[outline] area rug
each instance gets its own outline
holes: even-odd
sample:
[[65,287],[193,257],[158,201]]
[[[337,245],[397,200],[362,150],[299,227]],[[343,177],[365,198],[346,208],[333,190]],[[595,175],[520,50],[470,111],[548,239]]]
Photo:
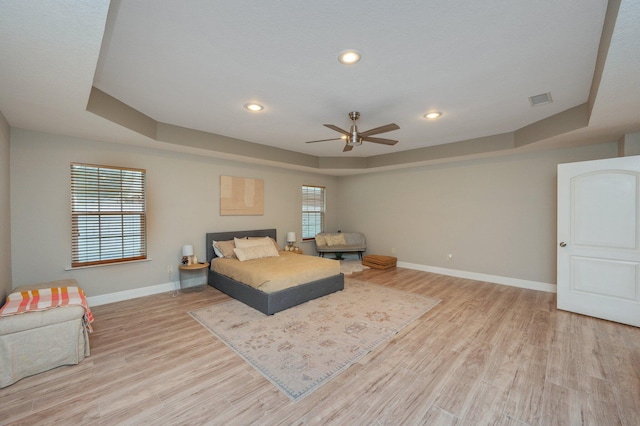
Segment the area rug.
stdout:
[[362,271],[366,269],[370,269],[368,266],[362,265],[362,261],[358,260],[351,260],[341,259],[340,262],[340,272],[346,275],[352,274],[353,273]]
[[293,401],[300,400],[336,376],[435,306],[439,300],[355,280],[347,279],[344,290],[305,303],[270,316],[264,314],[236,300],[231,300],[189,312],[191,316],[232,349]]

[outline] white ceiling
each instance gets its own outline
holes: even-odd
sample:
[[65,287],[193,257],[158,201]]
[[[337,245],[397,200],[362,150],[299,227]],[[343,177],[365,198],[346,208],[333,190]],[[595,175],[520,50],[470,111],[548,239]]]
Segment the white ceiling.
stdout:
[[[24,2],[20,0],[0,0],[0,109],[11,126],[123,143],[146,143],[149,139],[86,111],[91,85],[158,121],[322,157],[378,155],[510,132],[588,101],[608,2],[603,0],[477,1],[311,1],[289,0],[270,2],[227,0],[206,1],[122,0]],[[640,1],[622,0],[589,125],[579,136],[614,134],[640,130]],[[329,123],[348,129],[348,111],[360,111],[360,131],[393,122],[401,129],[378,136],[401,141],[392,147],[368,143],[343,154],[341,140],[306,145],[305,141],[340,136],[321,124]],[[362,52],[362,61],[347,67],[336,60],[340,51],[352,48]],[[554,103],[532,107],[527,97],[549,91]],[[250,113],[242,106],[251,100],[266,106],[261,113]],[[433,109],[444,113],[438,121],[427,121],[422,116]]]

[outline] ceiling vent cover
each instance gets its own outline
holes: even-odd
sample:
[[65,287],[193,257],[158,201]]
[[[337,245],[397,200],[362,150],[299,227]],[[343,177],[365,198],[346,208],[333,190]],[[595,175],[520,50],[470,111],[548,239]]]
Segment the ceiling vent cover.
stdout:
[[551,103],[552,101],[551,92],[546,93],[532,96],[528,98],[531,105],[534,106]]

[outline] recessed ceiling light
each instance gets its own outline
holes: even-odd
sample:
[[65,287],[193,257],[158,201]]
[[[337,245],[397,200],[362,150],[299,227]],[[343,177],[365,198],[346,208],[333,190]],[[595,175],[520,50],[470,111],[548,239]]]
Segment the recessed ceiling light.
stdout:
[[435,119],[440,117],[441,115],[442,117],[442,112],[432,112],[424,115],[425,118],[428,119]]
[[344,64],[349,65],[357,63],[360,59],[361,57],[360,53],[354,50],[348,50],[341,52],[338,58],[339,62],[343,63]]
[[245,105],[245,108],[251,111],[256,112],[263,110],[265,108],[261,105],[256,103],[250,103]]

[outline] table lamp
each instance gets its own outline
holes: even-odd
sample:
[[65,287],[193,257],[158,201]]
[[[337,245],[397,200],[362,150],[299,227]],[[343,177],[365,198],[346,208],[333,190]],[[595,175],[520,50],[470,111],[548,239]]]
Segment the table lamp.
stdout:
[[189,265],[193,263],[193,258],[194,252],[193,245],[183,245],[182,248],[182,254],[183,256],[182,263],[186,265]]
[[291,231],[289,232],[287,232],[287,236],[286,240],[287,242],[287,246],[289,251],[294,249],[294,244],[296,241],[296,233]]

